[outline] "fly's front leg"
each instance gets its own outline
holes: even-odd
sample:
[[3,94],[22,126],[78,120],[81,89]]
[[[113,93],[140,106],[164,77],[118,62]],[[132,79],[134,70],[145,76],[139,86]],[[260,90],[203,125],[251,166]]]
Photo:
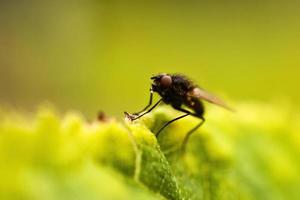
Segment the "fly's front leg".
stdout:
[[126,117],[129,119],[133,120],[142,113],[149,108],[152,104],[153,96],[153,91],[151,87],[150,92],[150,97],[148,105],[143,109],[141,111],[131,114],[127,113],[129,112],[124,112]]
[[157,103],[155,103],[148,111],[147,109],[152,105],[153,97],[153,91],[151,87],[150,92],[150,97],[148,105],[142,110],[139,112],[132,114],[130,114],[126,112],[124,112],[127,118],[131,120],[132,121],[133,121],[139,118],[152,111],[162,100],[161,98]]
[[134,115],[138,115],[143,112],[147,110],[152,104],[153,96],[153,91],[154,90],[150,89],[150,97],[148,105],[143,109],[140,111],[132,114]]
[[127,118],[128,118],[132,121],[133,121],[140,118],[150,112],[160,103],[161,103],[162,99],[159,100],[159,101],[148,110],[140,115],[133,115],[126,112],[124,112]]

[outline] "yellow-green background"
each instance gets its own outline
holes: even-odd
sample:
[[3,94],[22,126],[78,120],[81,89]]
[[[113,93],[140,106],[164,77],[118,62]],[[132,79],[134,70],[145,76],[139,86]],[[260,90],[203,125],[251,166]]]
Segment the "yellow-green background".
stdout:
[[286,99],[292,102],[300,102],[298,87],[300,56],[300,4],[294,0],[278,1],[267,0],[243,1],[202,0],[170,1],[102,1],[91,0],[81,1],[0,1],[0,103],[24,109],[32,109],[46,100],[62,110],[74,109],[79,110],[89,117],[93,117],[101,109],[112,115],[121,116],[124,110],[132,111],[143,107],[147,100],[151,75],[160,72],[179,72],[190,76],[205,88],[235,100],[255,100],[266,101],[274,99]]

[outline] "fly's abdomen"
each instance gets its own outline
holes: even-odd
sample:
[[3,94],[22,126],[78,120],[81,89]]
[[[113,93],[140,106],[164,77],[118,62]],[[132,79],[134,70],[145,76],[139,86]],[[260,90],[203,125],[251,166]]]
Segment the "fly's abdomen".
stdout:
[[188,106],[188,107],[192,109],[198,116],[203,116],[204,112],[204,106],[202,102],[198,99],[193,98],[184,103]]

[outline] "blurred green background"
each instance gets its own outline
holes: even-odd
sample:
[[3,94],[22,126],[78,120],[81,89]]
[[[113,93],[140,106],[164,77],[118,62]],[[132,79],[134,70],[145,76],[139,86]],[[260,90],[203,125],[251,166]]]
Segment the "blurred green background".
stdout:
[[300,95],[298,91],[300,56],[300,3],[292,0],[278,1],[263,0],[249,1],[233,1],[211,0],[195,1],[191,0],[181,1],[101,1],[94,0],[75,1],[0,1],[0,103],[31,110],[44,101],[50,102],[61,110],[76,109],[93,118],[100,109],[112,115],[121,116],[124,110],[134,111],[144,106],[147,102],[151,75],[161,72],[179,72],[188,75],[205,88],[235,100],[252,100],[267,101],[271,99],[287,99],[296,103],[300,101]]

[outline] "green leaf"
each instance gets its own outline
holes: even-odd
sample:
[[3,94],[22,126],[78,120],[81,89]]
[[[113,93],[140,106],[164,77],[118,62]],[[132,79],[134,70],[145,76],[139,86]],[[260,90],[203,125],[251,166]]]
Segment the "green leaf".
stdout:
[[75,113],[69,113],[62,117],[51,109],[40,109],[36,115],[27,114],[10,111],[0,111],[0,199],[179,199],[299,199],[300,177],[300,157],[299,116],[289,105],[275,104],[241,103],[236,106],[237,113],[233,113],[217,108],[212,108],[207,111],[206,123],[195,132],[190,139],[185,154],[180,150],[185,134],[199,122],[198,118],[188,117],[170,124],[156,139],[155,134],[163,124],[181,114],[167,106],[161,106],[148,115],[134,122],[126,120],[120,122],[114,119],[103,122],[96,121],[90,122],[85,121],[84,117]]

